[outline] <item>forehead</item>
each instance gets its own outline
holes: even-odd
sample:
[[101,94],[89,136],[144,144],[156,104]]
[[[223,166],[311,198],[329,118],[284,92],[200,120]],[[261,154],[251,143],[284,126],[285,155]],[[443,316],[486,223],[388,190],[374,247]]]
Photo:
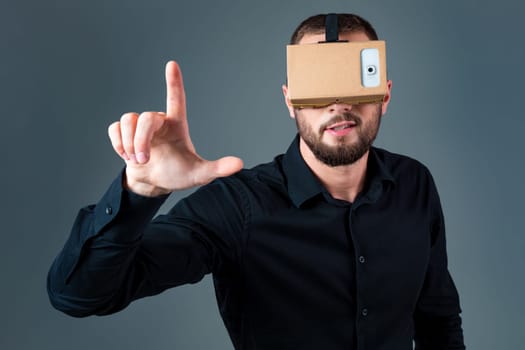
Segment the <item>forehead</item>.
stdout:
[[[358,41],[371,41],[368,37],[364,32],[360,31],[354,32],[339,33],[339,40]],[[323,31],[322,33],[310,34],[305,34],[297,44],[310,44],[317,43],[321,41],[325,41],[325,34]]]

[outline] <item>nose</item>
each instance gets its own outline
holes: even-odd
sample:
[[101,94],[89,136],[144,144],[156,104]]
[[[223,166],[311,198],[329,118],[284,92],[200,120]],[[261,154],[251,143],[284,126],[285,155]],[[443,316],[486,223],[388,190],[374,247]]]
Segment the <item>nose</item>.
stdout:
[[328,107],[328,111],[331,113],[335,113],[335,114],[343,112],[348,112],[352,110],[353,105],[349,104],[339,103],[335,103],[329,106]]

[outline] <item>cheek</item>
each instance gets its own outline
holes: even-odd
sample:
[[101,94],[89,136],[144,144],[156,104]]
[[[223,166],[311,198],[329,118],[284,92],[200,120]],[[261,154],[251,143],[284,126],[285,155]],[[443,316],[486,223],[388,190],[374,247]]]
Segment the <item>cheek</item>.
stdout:
[[364,117],[373,116],[381,109],[381,105],[379,104],[358,104],[360,105],[355,105],[353,108],[358,114]]
[[297,108],[290,108],[290,116],[295,119],[297,119],[300,114],[300,112],[301,110]]
[[366,124],[375,124],[382,114],[382,108],[381,104],[365,104],[367,105],[362,105],[356,106],[355,110],[357,114],[361,117],[365,125]]
[[310,119],[302,117],[300,117],[300,120],[301,128],[306,131],[317,134],[319,129],[319,125],[316,123],[315,123]]
[[310,127],[314,127],[319,124],[322,119],[322,111],[311,108],[305,108],[303,109],[296,109],[294,110],[296,118],[301,118],[305,124],[312,126]]

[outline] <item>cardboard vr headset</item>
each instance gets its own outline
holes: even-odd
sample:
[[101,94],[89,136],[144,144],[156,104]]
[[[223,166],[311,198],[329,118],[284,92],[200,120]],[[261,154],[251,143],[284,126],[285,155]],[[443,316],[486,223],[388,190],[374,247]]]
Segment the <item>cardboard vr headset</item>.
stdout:
[[326,41],[312,44],[287,45],[287,78],[289,95],[291,103],[295,108],[320,107],[336,103],[356,104],[381,102],[387,92],[386,50],[384,41],[377,40],[358,42],[347,42],[338,40],[337,16],[329,14],[326,20]]

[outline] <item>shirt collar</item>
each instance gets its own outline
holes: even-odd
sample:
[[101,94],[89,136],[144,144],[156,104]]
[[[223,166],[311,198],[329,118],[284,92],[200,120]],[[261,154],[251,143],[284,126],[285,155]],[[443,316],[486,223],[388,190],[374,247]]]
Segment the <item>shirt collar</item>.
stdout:
[[[297,135],[289,147],[283,158],[282,164],[287,184],[287,189],[289,196],[296,207],[300,207],[308,200],[326,191],[323,186],[312,172],[304,160],[299,149],[299,135]],[[391,182],[395,185],[395,180],[383,158],[379,156],[378,149],[371,147],[368,159],[367,172],[367,178],[365,191],[367,191],[366,196],[375,201],[381,195],[382,189],[381,182],[386,181]]]

